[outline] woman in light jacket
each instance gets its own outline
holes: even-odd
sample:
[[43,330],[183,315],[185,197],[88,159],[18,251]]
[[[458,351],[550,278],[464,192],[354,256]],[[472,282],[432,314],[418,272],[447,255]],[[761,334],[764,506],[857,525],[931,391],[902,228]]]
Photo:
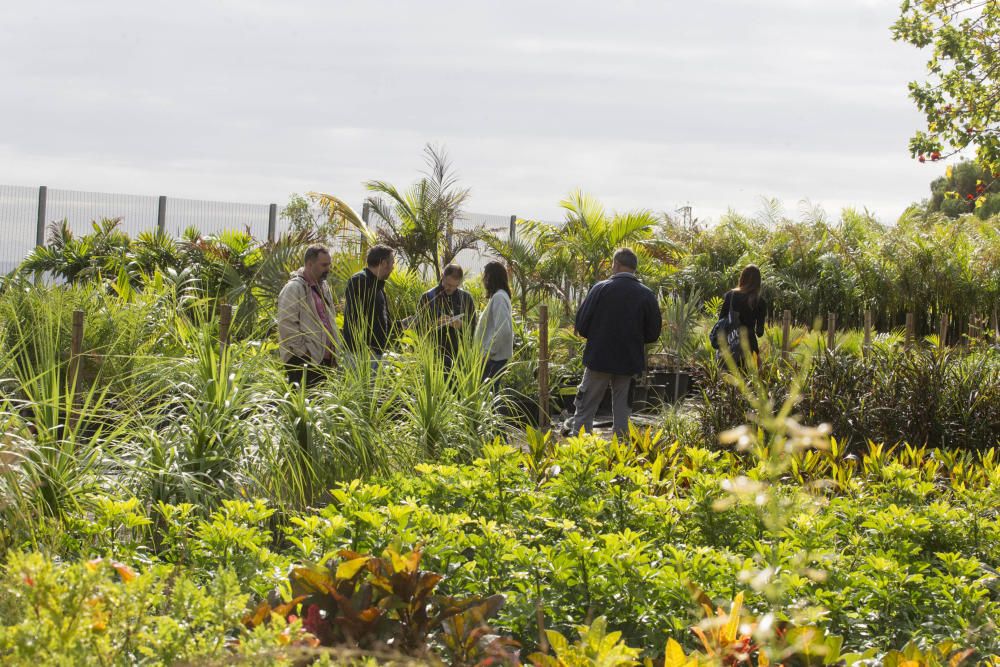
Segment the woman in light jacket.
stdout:
[[487,360],[484,372],[484,381],[492,381],[508,362],[513,354],[513,334],[512,309],[507,270],[501,262],[491,261],[485,265],[483,272],[483,283],[489,298],[488,302],[476,328],[476,338],[481,345]]

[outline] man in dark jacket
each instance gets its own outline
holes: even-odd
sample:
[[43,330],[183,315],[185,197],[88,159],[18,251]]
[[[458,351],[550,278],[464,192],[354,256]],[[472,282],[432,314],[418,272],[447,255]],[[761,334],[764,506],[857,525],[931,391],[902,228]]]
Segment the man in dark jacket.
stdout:
[[394,256],[391,248],[381,244],[372,247],[368,252],[366,258],[366,268],[355,274],[348,280],[345,292],[345,305],[343,335],[345,346],[351,355],[363,355],[369,353],[373,362],[377,362],[387,348],[390,330],[390,322],[387,303],[384,291],[386,281],[394,267]]
[[463,268],[456,264],[449,264],[444,268],[441,283],[420,296],[417,312],[423,326],[435,331],[440,349],[443,355],[446,369],[450,369],[454,356],[458,349],[461,331],[474,332],[476,325],[475,303],[472,296],[461,288],[464,276]]
[[657,299],[651,290],[641,283],[635,275],[639,259],[631,249],[623,248],[616,252],[613,259],[611,278],[594,285],[577,312],[575,326],[577,333],[587,339],[583,360],[585,368],[583,378],[577,392],[575,414],[568,424],[571,431],[592,430],[594,416],[609,386],[612,392],[613,431],[620,437],[628,435],[628,423],[631,412],[628,395],[631,378],[645,370],[645,345],[656,341],[660,335],[662,320]]

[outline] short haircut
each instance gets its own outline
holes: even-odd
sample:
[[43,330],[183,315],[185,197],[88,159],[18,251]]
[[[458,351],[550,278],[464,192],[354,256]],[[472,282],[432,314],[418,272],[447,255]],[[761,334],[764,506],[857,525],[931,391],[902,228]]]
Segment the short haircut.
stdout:
[[634,251],[628,248],[621,248],[614,253],[613,261],[621,266],[628,268],[634,271],[637,270],[638,262],[638,258]]
[[453,263],[444,266],[442,277],[456,277],[460,280],[464,278],[464,272],[461,266]]
[[377,244],[369,249],[367,253],[366,260],[367,266],[372,267],[376,266],[389,259],[393,256],[393,250],[389,247],[383,244]]
[[329,255],[330,253],[326,246],[319,244],[313,244],[308,246],[304,255],[304,263],[308,263],[313,261],[321,255],[325,254]]

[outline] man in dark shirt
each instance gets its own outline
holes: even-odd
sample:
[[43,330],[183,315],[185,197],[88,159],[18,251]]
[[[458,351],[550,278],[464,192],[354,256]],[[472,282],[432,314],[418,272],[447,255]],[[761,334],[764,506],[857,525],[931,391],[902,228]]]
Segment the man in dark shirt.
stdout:
[[577,333],[587,339],[583,360],[585,370],[576,398],[575,414],[568,424],[570,432],[591,431],[595,414],[609,386],[612,392],[613,431],[620,437],[627,436],[631,408],[628,397],[631,378],[645,370],[645,345],[656,341],[661,333],[662,319],[656,296],[634,276],[639,261],[632,250],[624,248],[616,252],[613,259],[611,278],[594,285],[577,311],[575,325]]
[[366,258],[366,268],[355,274],[348,280],[345,292],[345,306],[343,336],[348,352],[355,356],[369,354],[374,365],[379,360],[387,349],[390,330],[390,321],[385,293],[385,282],[394,268],[394,256],[391,248],[380,244],[369,249]]
[[425,326],[434,330],[438,340],[439,347],[443,355],[446,369],[450,369],[454,356],[458,349],[461,331],[474,331],[476,323],[475,304],[472,296],[461,288],[464,276],[463,269],[456,264],[449,264],[444,268],[441,282],[435,287],[421,295],[417,310],[418,320]]

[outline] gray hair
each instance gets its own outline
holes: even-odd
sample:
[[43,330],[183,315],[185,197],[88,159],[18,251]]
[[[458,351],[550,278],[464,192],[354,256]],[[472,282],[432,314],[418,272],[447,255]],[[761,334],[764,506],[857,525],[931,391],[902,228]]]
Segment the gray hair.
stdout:
[[315,260],[315,259],[324,254],[329,255],[329,251],[326,246],[319,244],[314,244],[307,247],[304,256],[304,263],[308,263]]

